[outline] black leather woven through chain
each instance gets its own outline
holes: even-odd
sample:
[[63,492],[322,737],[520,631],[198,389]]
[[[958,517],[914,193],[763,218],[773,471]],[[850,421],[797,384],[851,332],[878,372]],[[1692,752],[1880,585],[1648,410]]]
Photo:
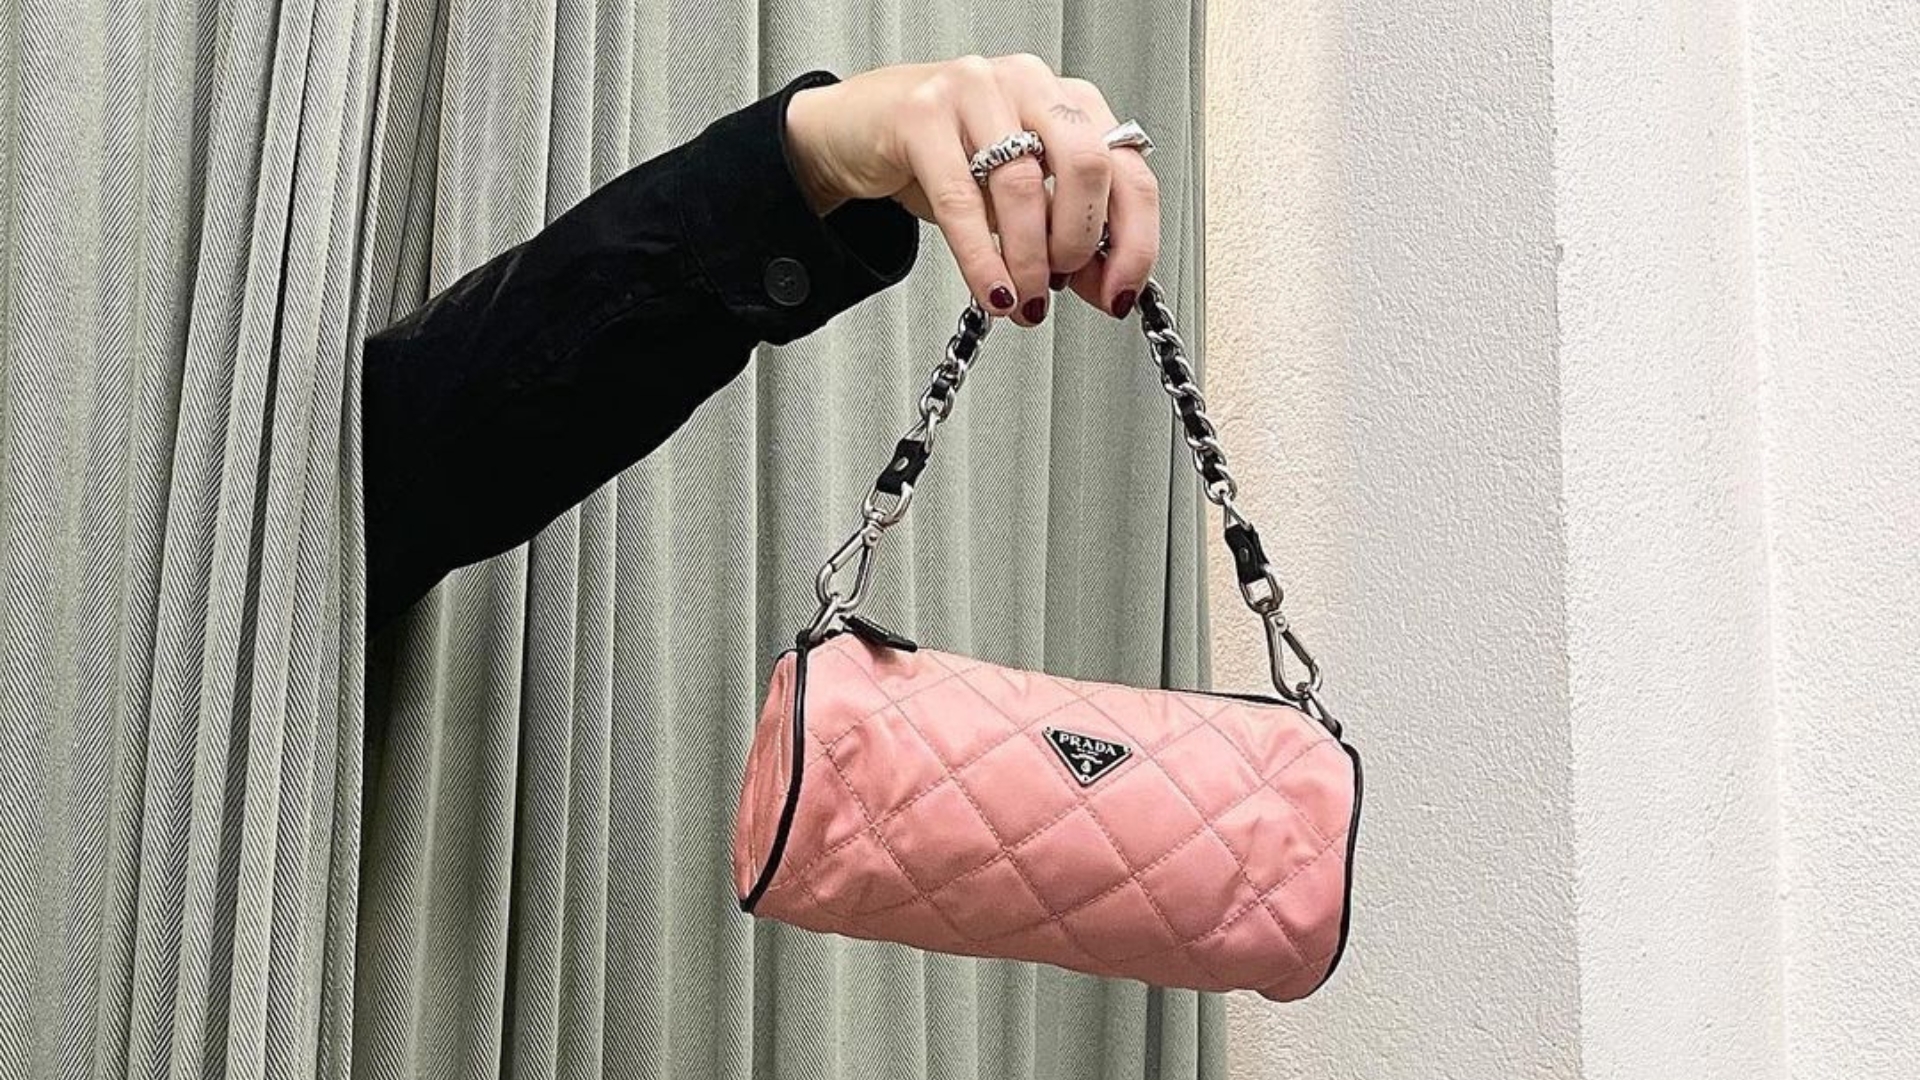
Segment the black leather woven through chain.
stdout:
[[[1187,395],[1175,395],[1174,407],[1190,440],[1199,444],[1194,450],[1198,471],[1209,484],[1218,484],[1224,479],[1222,454],[1211,446],[1218,432],[1201,410],[1197,400]],[[1192,373],[1177,345],[1171,341],[1153,342],[1153,348],[1165,382],[1171,387],[1192,383]],[[1150,309],[1143,308],[1143,319]]]

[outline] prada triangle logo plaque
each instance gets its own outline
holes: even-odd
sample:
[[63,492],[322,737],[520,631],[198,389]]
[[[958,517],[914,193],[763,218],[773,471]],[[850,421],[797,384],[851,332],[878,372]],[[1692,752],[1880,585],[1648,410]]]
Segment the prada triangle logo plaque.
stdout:
[[1130,756],[1130,748],[1114,741],[1056,728],[1043,728],[1043,736],[1081,786],[1088,786],[1110,772]]

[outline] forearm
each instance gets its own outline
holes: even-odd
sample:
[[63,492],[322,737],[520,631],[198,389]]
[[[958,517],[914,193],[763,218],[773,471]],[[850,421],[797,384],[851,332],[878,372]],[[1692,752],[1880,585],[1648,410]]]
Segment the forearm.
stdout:
[[713,125],[697,139],[623,174],[522,244],[465,276],[413,314],[367,341],[363,395],[370,625],[376,628],[407,607],[450,570],[523,544],[561,513],[661,443],[698,405],[743,370],[754,344],[790,342],[904,275],[914,260],[918,231],[912,216],[887,201],[851,201],[821,221],[796,182],[783,145],[786,100],[794,91],[821,80],[809,76]]

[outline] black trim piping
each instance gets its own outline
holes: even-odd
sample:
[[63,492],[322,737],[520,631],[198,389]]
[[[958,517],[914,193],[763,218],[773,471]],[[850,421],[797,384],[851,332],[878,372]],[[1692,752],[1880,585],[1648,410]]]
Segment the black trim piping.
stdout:
[[1343,907],[1339,936],[1335,950],[1322,977],[1308,993],[1316,992],[1329,981],[1344,955],[1348,940],[1352,910],[1353,876],[1357,835],[1363,800],[1363,776],[1361,760],[1358,750],[1337,739],[1335,741],[1352,761],[1354,790],[1352,811],[1347,838]]
[[804,706],[808,657],[811,649],[803,632],[797,640],[794,650],[796,657],[790,740],[791,769],[788,787],[766,863],[752,888],[739,902],[742,911],[750,914],[770,885],[783,858],[798,805],[804,766]]

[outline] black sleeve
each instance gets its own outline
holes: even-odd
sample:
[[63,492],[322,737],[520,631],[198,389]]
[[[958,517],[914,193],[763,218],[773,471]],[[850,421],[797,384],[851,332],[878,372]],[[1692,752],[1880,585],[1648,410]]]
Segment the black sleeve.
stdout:
[[810,210],[791,170],[785,147],[785,106],[793,92],[835,80],[817,71],[707,128],[698,138],[620,175],[525,242],[464,276],[411,315],[366,341],[363,389],[364,470],[370,630],[386,624],[452,570],[517,546],[662,442],[699,404],[742,371],[756,342],[783,344],[815,330],[835,315],[905,276],[916,258],[917,219],[890,201],[857,201],[820,218]]

